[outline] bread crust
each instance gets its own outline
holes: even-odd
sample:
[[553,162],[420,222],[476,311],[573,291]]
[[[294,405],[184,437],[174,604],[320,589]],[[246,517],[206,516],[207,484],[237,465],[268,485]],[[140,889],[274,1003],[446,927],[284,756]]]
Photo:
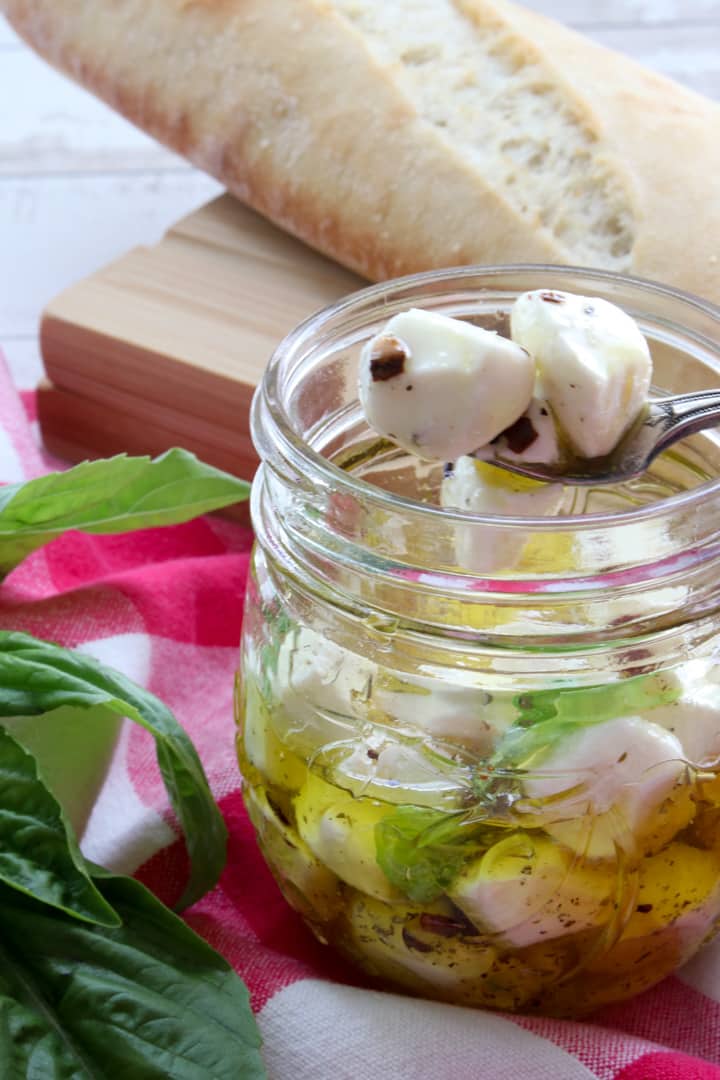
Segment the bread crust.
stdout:
[[[216,177],[243,201],[313,246],[369,278],[377,280],[444,265],[526,262],[577,263],[580,249],[543,221],[542,206],[518,206],[509,187],[494,179],[439,126],[428,121],[393,64],[384,63],[366,33],[328,0],[19,0],[0,0],[13,27],[43,56],[153,136]],[[591,147],[594,171],[610,179],[633,234],[628,252],[586,261],[669,283],[720,303],[720,190],[720,107],[546,19],[503,0],[456,0],[455,8],[467,22],[469,36],[492,32],[518,68],[532,64]],[[478,46],[478,66],[487,59]]]

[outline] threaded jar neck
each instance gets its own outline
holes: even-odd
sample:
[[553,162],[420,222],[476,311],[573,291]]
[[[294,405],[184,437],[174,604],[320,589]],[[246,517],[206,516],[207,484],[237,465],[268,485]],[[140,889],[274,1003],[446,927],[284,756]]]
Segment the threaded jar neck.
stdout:
[[502,322],[517,295],[535,288],[557,289],[608,299],[633,315],[648,338],[654,358],[656,386],[670,393],[720,384],[720,310],[662,286],[605,273],[566,268],[534,266],[452,270],[419,275],[362,290],[307,320],[279,345],[253,403],[252,434],[262,460],[253,493],[253,520],[259,544],[272,562],[311,595],[331,605],[381,620],[400,621],[408,630],[511,647],[593,647],[650,634],[675,637],[713,617],[720,602],[720,438],[713,432],[692,439],[687,459],[680,454],[666,464],[669,474],[627,493],[604,512],[541,518],[512,518],[441,509],[432,499],[440,468],[413,461],[370,433],[361,415],[356,390],[358,357],[363,343],[399,311],[418,306],[491,326]]

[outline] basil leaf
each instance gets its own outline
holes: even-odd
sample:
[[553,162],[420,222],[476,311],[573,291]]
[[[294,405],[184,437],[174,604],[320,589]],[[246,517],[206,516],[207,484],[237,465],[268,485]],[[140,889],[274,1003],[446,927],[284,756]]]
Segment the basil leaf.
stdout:
[[622,716],[643,714],[654,708],[675,702],[683,690],[674,675],[657,672],[602,685],[568,689],[549,690],[519,695],[513,702],[520,714],[517,723],[508,729],[499,746],[493,764],[500,767],[529,767],[534,764],[561,739],[583,727],[597,724]]
[[466,812],[450,814],[443,811],[405,805],[383,818],[375,827],[376,861],[389,881],[411,900],[420,903],[431,902],[445,892],[468,859],[487,849],[493,841],[493,834],[474,823]]
[[119,926],[120,919],[93,883],[87,871],[75,837],[58,803],[39,776],[35,759],[0,726],[0,773],[2,780],[0,803],[0,880],[26,894],[83,920],[106,926]]
[[513,703],[520,713],[520,725],[525,726],[556,717],[564,721],[579,723],[599,723],[619,716],[645,712],[650,709],[674,702],[682,691],[674,676],[658,672],[600,685],[576,688],[562,688],[522,694],[513,699]]
[[248,483],[202,462],[189,452],[175,448],[155,459],[120,455],[109,459],[83,463],[71,469],[0,489],[0,573],[7,574],[30,553],[68,530],[77,530],[95,534],[117,533],[184,522],[204,513],[247,499],[251,487]]
[[46,1015],[42,995],[20,965],[13,964],[4,947],[0,929],[0,964],[2,968],[0,975],[0,1076],[14,1080],[78,1080],[96,1076],[78,1054],[69,1053],[61,1033],[56,1032],[52,1019]]
[[77,836],[82,834],[103,784],[114,754],[123,721],[121,717],[102,707],[93,708],[92,723],[88,722],[88,710],[67,707],[54,710],[49,719],[46,713],[28,717],[17,716],[5,718],[2,722],[10,736],[36,759],[38,772],[44,783],[58,801],[66,818]]
[[82,924],[0,885],[0,1059],[3,1077],[110,1079],[124,1076],[149,1080],[239,1080],[261,1080],[266,1076],[259,1050],[261,1043],[244,984],[223,959],[138,882],[94,870],[99,890],[122,917],[122,926],[111,930]]
[[26,986],[6,967],[4,951],[0,942],[0,963],[3,969],[0,973],[0,1075],[7,1080],[26,1080],[32,1078],[39,1080],[73,1080],[90,1075],[86,1072],[79,1073],[67,1056],[62,1042],[32,1008],[24,1004],[23,1000],[26,995]]
[[48,713],[63,706],[73,706],[91,710],[98,705],[133,720],[151,732],[155,740],[158,763],[172,804],[183,829],[191,862],[190,880],[178,906],[189,906],[215,885],[225,864],[227,835],[223,819],[210,791],[201,762],[191,741],[168,708],[158,699],[117,672],[101,665],[91,658],[21,633],[0,631],[0,718]]

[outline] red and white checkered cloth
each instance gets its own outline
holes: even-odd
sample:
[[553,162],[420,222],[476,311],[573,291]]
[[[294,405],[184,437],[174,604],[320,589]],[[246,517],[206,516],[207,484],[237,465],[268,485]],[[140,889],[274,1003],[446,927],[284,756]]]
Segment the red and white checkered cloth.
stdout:
[[[21,629],[91,653],[146,686],[168,704],[195,741],[231,834],[228,865],[219,886],[187,913],[187,921],[234,965],[248,985],[265,1043],[264,1053],[271,1080],[452,1080],[487,1078],[494,1080],[720,1080],[720,943],[708,948],[682,971],[634,1001],[607,1009],[586,1023],[507,1016],[417,1000],[366,988],[363,979],[317,942],[282,899],[258,852],[243,806],[234,752],[232,693],[251,540],[250,530],[213,517],[185,525],[116,537],[67,535],[32,556],[0,588],[0,627]],[[130,724],[123,731],[108,779],[92,814],[82,846],[90,857],[121,872],[135,872],[166,901],[177,897],[186,871],[186,859],[156,766],[152,739]],[[33,428],[33,395],[17,396],[0,357],[0,482],[11,482],[43,473],[53,464],[40,452]]]

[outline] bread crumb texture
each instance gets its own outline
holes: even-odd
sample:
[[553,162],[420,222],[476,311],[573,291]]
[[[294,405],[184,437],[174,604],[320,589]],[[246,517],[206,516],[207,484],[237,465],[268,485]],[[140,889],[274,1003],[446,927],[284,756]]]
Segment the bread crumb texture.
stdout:
[[331,0],[330,6],[362,36],[374,60],[391,73],[394,81],[421,119],[431,125],[455,153],[467,161],[500,192],[510,207],[534,228],[545,229],[566,254],[567,261],[621,272],[629,269],[635,236],[630,195],[620,173],[604,156],[588,105],[563,83],[561,69],[552,66],[483,4],[428,0]]

